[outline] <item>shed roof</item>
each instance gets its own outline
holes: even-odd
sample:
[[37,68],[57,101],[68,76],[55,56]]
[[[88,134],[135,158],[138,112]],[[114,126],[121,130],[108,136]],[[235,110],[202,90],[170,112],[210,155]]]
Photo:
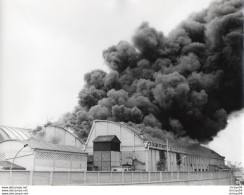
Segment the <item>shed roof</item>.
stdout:
[[10,170],[11,168],[11,163],[12,165],[12,169],[15,170],[25,170],[26,168],[11,162],[7,161],[0,161],[0,167],[2,167],[2,169],[6,170]]
[[27,140],[31,138],[32,136],[32,130],[30,129],[19,128],[15,127],[11,127],[0,125],[0,141],[6,140],[9,139],[23,140]]
[[195,152],[195,154],[199,153],[206,156],[214,158],[218,157],[219,158],[225,158],[214,151],[210,149],[200,145],[201,144],[194,144],[187,147],[187,149],[189,149],[194,152]]
[[30,148],[36,150],[34,149],[42,150],[57,151],[62,152],[79,153],[86,153],[79,148],[73,146],[65,145],[54,144],[45,142],[26,141],[19,141],[24,144],[28,144],[28,148],[29,146]]
[[93,141],[94,143],[103,142],[114,142],[121,143],[119,139],[118,139],[116,135],[108,135],[104,136],[97,136]]

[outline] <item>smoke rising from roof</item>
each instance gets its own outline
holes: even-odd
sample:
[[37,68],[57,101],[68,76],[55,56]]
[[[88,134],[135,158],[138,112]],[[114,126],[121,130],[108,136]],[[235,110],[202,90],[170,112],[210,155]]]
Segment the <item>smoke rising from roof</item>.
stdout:
[[226,0],[211,4],[209,8],[192,16],[182,23],[166,37],[148,24],[144,23],[138,28],[133,38],[132,44],[126,41],[121,41],[117,44],[103,51],[104,60],[111,70],[108,74],[101,70],[94,70],[84,76],[86,84],[79,94],[79,103],[73,112],[65,114],[56,124],[73,128],[81,138],[86,139],[93,119],[105,119],[115,121],[122,121],[139,128],[155,137],[167,137],[172,139],[185,137],[204,142],[210,141],[218,132],[226,127],[228,115],[232,112],[243,108],[243,77],[242,72],[243,38],[243,14],[242,9],[243,5],[241,0]]

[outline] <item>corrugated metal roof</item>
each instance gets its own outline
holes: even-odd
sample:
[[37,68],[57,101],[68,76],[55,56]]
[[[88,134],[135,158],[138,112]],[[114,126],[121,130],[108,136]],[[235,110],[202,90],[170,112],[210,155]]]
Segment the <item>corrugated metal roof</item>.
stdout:
[[199,153],[206,156],[214,158],[218,157],[219,158],[225,158],[214,151],[210,149],[200,145],[201,144],[193,144],[195,145],[191,145],[186,148],[189,149],[194,152],[196,153],[194,154],[199,154]]
[[32,136],[32,130],[30,129],[19,128],[13,127],[4,126],[0,125],[0,134],[1,136],[0,137],[4,140],[0,140],[1,141],[10,139],[23,140],[27,140],[31,138]]
[[28,144],[28,148],[29,147],[33,149],[45,150],[56,151],[64,152],[79,153],[84,153],[81,149],[73,146],[65,145],[54,144],[45,142],[26,141],[20,141],[19,139],[20,142],[24,144]]
[[118,139],[116,135],[107,135],[103,136],[98,136],[92,141],[95,142],[108,142],[115,141],[115,140],[120,143],[121,143],[119,139]]
[[164,144],[164,141],[159,139],[159,138],[152,137],[151,135],[145,132],[144,132],[141,130],[137,128],[126,125],[123,123],[119,123],[122,124],[125,128],[129,129],[139,136],[143,141],[158,142],[163,142]]

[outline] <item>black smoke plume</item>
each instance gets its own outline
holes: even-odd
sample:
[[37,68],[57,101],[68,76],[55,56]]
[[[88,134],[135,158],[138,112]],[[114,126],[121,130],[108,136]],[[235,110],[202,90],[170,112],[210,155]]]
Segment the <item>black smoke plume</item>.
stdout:
[[107,73],[101,70],[96,70],[86,74],[84,79],[86,84],[79,94],[79,105],[70,113],[65,114],[57,123],[65,127],[71,127],[82,139],[86,139],[94,119],[104,119],[122,122],[135,126],[157,138],[174,137],[179,140],[185,137],[202,142],[209,142],[221,130],[226,127],[228,115],[232,112],[243,108],[243,70],[242,66],[243,48],[243,5],[241,0],[226,0],[211,4],[209,8],[199,13],[193,15],[180,25],[167,36],[144,23],[138,28],[133,38],[132,44],[126,41],[121,41],[117,44],[103,51],[104,59],[111,71]]

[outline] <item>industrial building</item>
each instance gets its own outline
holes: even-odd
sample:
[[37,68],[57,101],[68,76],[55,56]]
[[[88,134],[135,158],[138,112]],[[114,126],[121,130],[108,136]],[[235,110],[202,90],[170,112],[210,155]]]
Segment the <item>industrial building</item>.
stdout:
[[[13,162],[13,158],[22,147],[23,149],[15,159],[14,164],[21,167],[25,170],[42,171],[73,171],[71,170],[79,171],[86,170],[87,162],[87,155],[79,148],[72,146],[55,144],[43,142],[28,141],[12,140],[6,140],[0,143],[0,152],[5,161]],[[26,143],[27,146],[23,148]]]
[[[31,130],[27,130],[20,128],[16,128],[0,126],[0,169],[8,169],[12,166],[13,169],[17,169],[43,171],[50,171],[54,170],[67,171],[77,170],[83,171],[87,170],[106,171],[123,171],[127,170],[138,171],[196,171],[196,172],[220,170],[224,168],[224,157],[209,149],[199,145],[192,145],[187,148],[176,146],[171,143],[167,143],[167,140],[162,140],[155,138],[140,130],[121,123],[114,122],[103,120],[95,120],[89,134],[85,144],[70,130],[53,125],[48,125],[34,135]],[[14,161],[14,155],[27,143],[27,147],[23,148]]]
[[[34,136],[31,130],[27,130],[20,128],[16,128],[0,126],[0,137],[2,138],[0,144],[0,169],[7,170],[12,166],[12,169],[32,170],[37,171],[52,171],[56,170],[61,171],[70,171],[74,170],[79,171],[83,171],[87,170],[87,153],[84,152],[84,146],[83,142],[70,131],[60,127],[50,125],[45,127]],[[18,152],[18,154],[15,159],[15,157]]]
[[128,168],[128,170],[143,171],[199,171],[206,171],[221,170],[224,166],[224,157],[209,149],[199,145],[196,145],[185,148],[172,145],[164,140],[160,140],[142,132],[140,130],[128,126],[123,123],[119,123],[102,120],[95,120],[92,127],[85,145],[85,150],[89,156],[88,168],[91,170],[107,171],[114,170],[120,170],[123,168]]

